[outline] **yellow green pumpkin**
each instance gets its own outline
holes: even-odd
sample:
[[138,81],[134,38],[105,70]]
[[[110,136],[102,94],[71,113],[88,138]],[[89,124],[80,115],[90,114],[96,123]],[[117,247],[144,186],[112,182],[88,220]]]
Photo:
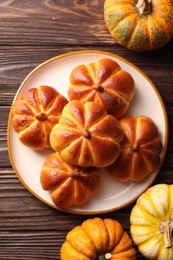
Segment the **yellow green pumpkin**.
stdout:
[[115,40],[121,45],[126,47],[131,50],[136,51],[146,51],[158,49],[168,43],[173,36],[173,0],[105,0],[104,9],[104,14],[105,22],[110,33]]
[[140,196],[132,210],[130,218],[131,225],[130,229],[132,238],[134,242],[138,247],[139,251],[148,259],[161,260],[173,260],[173,185],[162,184],[158,184],[153,186]]

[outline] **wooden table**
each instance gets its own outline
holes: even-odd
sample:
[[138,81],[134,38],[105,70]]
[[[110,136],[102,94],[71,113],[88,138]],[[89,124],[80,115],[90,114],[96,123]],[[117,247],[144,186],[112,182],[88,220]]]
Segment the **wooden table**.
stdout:
[[[9,159],[7,147],[7,126],[8,116],[13,99],[18,88],[23,80],[31,70],[44,61],[60,54],[78,50],[99,50],[108,51],[119,55],[135,64],[147,74],[156,86],[162,97],[165,104],[169,120],[170,134],[168,148],[165,160],[160,172],[154,183],[165,183],[169,184],[173,183],[173,137],[172,133],[173,121],[173,41],[163,48],[157,51],[145,53],[136,53],[128,50],[116,44],[114,40],[107,31],[103,17],[103,0],[75,0],[71,1],[67,0],[61,0],[57,1],[49,0],[0,0],[0,7],[0,120],[0,259],[20,259],[24,260],[37,259],[50,260],[55,259],[59,259],[60,248],[68,231],[89,217],[86,215],[79,215],[62,212],[48,206],[31,194],[20,182],[12,168]],[[120,221],[124,228],[129,234],[129,216],[134,203],[120,210],[98,216],[103,217],[110,217]],[[137,253],[138,259],[144,259],[138,251]]]

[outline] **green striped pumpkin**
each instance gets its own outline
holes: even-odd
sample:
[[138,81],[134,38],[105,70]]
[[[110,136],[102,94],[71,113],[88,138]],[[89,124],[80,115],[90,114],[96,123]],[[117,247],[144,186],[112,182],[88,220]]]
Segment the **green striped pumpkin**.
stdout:
[[131,50],[136,51],[144,51],[155,50],[160,48],[167,44],[173,36],[173,0],[105,0],[104,9],[104,17],[106,25],[110,33],[117,43]]

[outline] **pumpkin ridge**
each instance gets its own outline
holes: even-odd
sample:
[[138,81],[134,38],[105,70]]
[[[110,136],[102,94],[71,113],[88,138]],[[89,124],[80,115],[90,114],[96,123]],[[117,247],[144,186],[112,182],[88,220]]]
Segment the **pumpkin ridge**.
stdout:
[[[20,137],[24,135],[26,131],[27,132],[29,129],[33,129],[31,128],[33,127],[37,124],[39,124],[39,122],[33,120],[32,124],[31,121],[29,125],[27,123],[27,126],[21,129],[23,130],[19,132],[19,137]],[[19,138],[19,139],[20,139],[21,138]]]
[[98,139],[103,140],[108,140],[112,142],[114,142],[114,140],[112,139],[115,139],[109,136],[110,135],[105,136],[107,135],[95,134],[93,136]]
[[[52,189],[52,191],[58,189],[56,188],[60,188],[58,187],[62,185],[67,181],[68,183],[69,179],[70,178],[74,179],[70,176],[70,173],[72,170],[68,172],[67,171],[66,169],[62,170],[61,170],[56,167],[56,168],[53,169],[58,173],[59,172],[64,175],[66,175],[66,176],[63,181],[62,181],[57,184],[53,186],[55,187],[52,187],[51,191]],[[46,168],[45,166],[45,170],[49,170],[50,166],[49,168],[49,164]]]
[[[148,148],[144,147],[147,145],[145,144],[149,144],[153,142],[151,141],[148,142],[144,144],[141,144],[140,146],[144,152],[145,151],[146,151],[152,154],[156,154],[156,150],[152,151],[150,147]],[[157,155],[161,154],[160,153],[159,149],[158,151],[157,149]],[[142,157],[142,154],[141,155]]]
[[[112,70],[112,73],[103,81],[98,83],[99,78],[98,80],[97,76],[98,78],[98,74],[100,70],[100,66],[99,62],[97,63],[92,64],[92,63],[87,65],[87,66],[89,73],[90,76],[94,83],[95,84],[103,85],[101,84],[103,84],[108,80],[114,75],[121,70],[121,68],[119,64],[116,65],[118,65],[116,69],[115,68],[113,72]],[[93,64],[95,69],[93,72],[92,68],[92,66]],[[93,87],[92,85],[91,88]],[[94,73],[95,71],[95,75]]]
[[106,91],[110,93],[111,93],[112,96],[116,97],[117,96],[121,98],[124,102],[124,103],[128,104],[128,100],[129,101],[126,97],[125,95],[121,94],[121,92],[116,91],[116,94],[115,91],[112,89],[110,88]]
[[38,102],[39,98],[39,89],[34,88],[29,91],[31,92],[27,92],[31,95],[32,95],[32,101],[33,99],[35,104],[33,105],[30,100],[31,99],[26,96],[25,97],[26,92],[24,95],[22,99],[22,102],[23,100],[26,105],[27,103],[27,105],[30,109],[30,110],[34,112],[35,115],[38,114],[38,109],[40,113],[41,112],[43,112],[44,111],[41,105],[41,102]]
[[[80,184],[83,188],[83,190],[85,190],[87,194],[91,195],[95,193],[96,192],[90,189],[92,185],[86,182],[85,181],[84,179],[85,175],[82,176],[82,173],[81,176],[82,177],[84,178],[80,178],[80,175],[78,179],[80,183]],[[93,179],[96,179],[94,178],[98,176],[95,175],[92,175],[90,176],[93,182]]]
[[[55,99],[55,98],[52,99],[48,107],[47,108],[46,106],[46,110],[45,107],[43,105],[43,101],[42,103],[41,97],[42,90],[39,88],[37,90],[38,96],[38,100],[37,97],[36,99],[34,94],[34,97],[36,102],[36,104],[39,108],[41,112],[45,111],[43,112],[47,111],[47,110],[49,106],[50,108],[53,103],[54,103]],[[41,101],[41,102],[38,102],[39,99]]]
[[[54,102],[56,98],[57,97],[54,97],[51,99],[49,104],[47,105],[49,106],[44,107],[43,102],[45,101],[42,101],[41,94],[43,91],[41,88],[38,88],[35,93],[38,95],[38,98],[35,98],[35,94],[34,96],[36,104],[40,110],[40,112],[46,113],[47,115],[47,110],[51,107]],[[58,97],[59,99],[59,94]]]
[[43,140],[47,147],[48,144],[49,146],[49,134],[48,136],[44,133],[48,132],[47,129],[49,126],[51,130],[51,128],[52,128],[50,124],[46,122],[42,123],[43,122],[38,122],[40,123],[40,127],[42,130],[42,134]]
[[157,213],[155,215],[150,212],[148,212],[150,211],[146,209],[140,204],[137,205],[140,206],[142,208],[151,215],[157,218],[162,216],[160,214],[157,209],[157,208],[152,199],[150,196],[150,195],[147,191],[145,195],[146,197],[146,194],[149,200],[150,200],[151,206],[151,207],[155,210],[153,211]]
[[[98,111],[96,111],[95,115],[97,116],[94,119],[93,121],[93,119],[91,115],[92,114],[88,113],[88,109],[90,111],[92,109],[90,105],[88,107],[86,104],[84,111],[84,127],[83,125],[84,129],[86,126],[89,131],[95,124],[96,124],[101,121],[105,118],[106,115],[107,117],[107,111],[103,108],[101,104],[99,104],[100,108],[100,112],[101,113],[97,114]],[[92,104],[92,100],[91,102],[89,101],[88,103]],[[93,102],[93,104],[96,104],[96,102]],[[90,115],[90,117],[87,116]],[[91,118],[92,118],[92,120],[90,120]],[[87,105],[87,102],[86,103]]]
[[[139,152],[140,155],[144,161],[147,166],[148,170],[150,167],[150,165],[148,168],[146,156],[142,154],[144,153],[143,152]],[[151,155],[152,155],[156,156],[155,152],[150,151],[152,150],[142,149],[146,151]],[[158,152],[158,158],[160,162],[160,157]],[[152,173],[151,170],[150,173]],[[159,164],[160,164],[160,163],[159,162]],[[158,167],[157,168],[158,170]]]
[[[62,170],[64,169],[60,169],[57,167],[52,168],[54,167],[51,168],[53,169],[57,172],[60,172],[67,176],[66,179],[69,178],[69,174],[68,174],[66,169]],[[48,171],[50,167],[50,165],[46,165],[48,166],[44,166],[45,171]]]
[[[152,49],[153,48],[152,41],[152,35],[151,31],[149,27],[149,22],[146,23],[147,32],[149,36],[148,38],[149,40],[149,49]],[[151,18],[148,16],[147,15],[148,20],[152,20],[152,18]]]
[[[91,237],[86,231],[83,227],[82,225],[80,226],[81,228],[86,234],[90,239],[92,242],[95,248],[95,250],[97,253],[97,255],[99,255],[98,251],[94,242]],[[94,260],[96,259],[92,259],[90,260]]]
[[[46,124],[47,123],[51,128],[52,129],[55,124],[59,124],[58,123],[60,118],[60,115],[52,115],[48,116]],[[56,120],[56,123],[55,122]]]
[[78,201],[77,197],[78,199],[78,194],[77,187],[80,186],[81,187],[82,185],[83,189],[83,190],[85,194],[85,199],[87,197],[88,198],[89,197],[89,193],[87,191],[86,187],[83,185],[82,184],[80,180],[79,183],[74,179],[73,180],[73,188],[74,186],[73,191],[73,196],[72,194],[73,198],[73,203],[74,205],[78,205],[77,201]]
[[[82,252],[78,252],[80,251],[74,247],[76,246],[73,246],[70,242],[70,240],[69,242],[66,236],[66,241],[64,242],[62,246],[61,251],[65,250],[66,252],[66,246],[67,248],[70,247],[70,249],[73,249],[75,253],[74,252],[75,256],[77,254],[81,257],[85,256],[87,260],[95,260],[90,258],[85,254],[83,253],[85,252],[80,253]],[[68,255],[68,258],[70,255],[70,257],[72,256],[68,253],[66,256],[66,258],[62,258],[62,257],[61,255],[61,259],[66,260]]]
[[[99,84],[103,85],[105,83],[107,83],[105,82],[111,78],[111,77],[115,75],[120,71],[121,71],[121,67],[117,67],[117,69],[112,72],[109,76],[110,77],[108,77],[103,81],[100,83]],[[98,65],[97,64],[97,66],[98,66]],[[99,72],[99,69],[98,70]],[[96,84],[97,84],[97,83],[96,82]]]
[[[137,28],[139,24],[139,19],[141,19],[139,15],[138,20],[135,25],[133,32],[132,31],[131,36],[128,42],[127,47],[128,48],[130,48],[131,44],[132,43],[133,43],[136,33]],[[148,23],[146,23],[147,34],[148,33],[150,35],[149,39],[149,43],[150,47],[149,45],[150,49],[152,47],[151,44],[151,37],[150,39],[151,36],[150,31],[148,27]],[[145,17],[147,17],[146,15]]]
[[[158,27],[159,16],[158,18],[157,16],[157,20],[156,22],[155,17],[152,17],[148,16],[148,21],[147,26],[148,30],[149,38],[150,47],[149,48],[153,49],[153,45],[152,41],[153,39],[152,30],[150,30],[150,26],[151,27],[153,26],[156,30]],[[167,38],[167,40],[164,39],[164,42],[168,42],[170,38],[168,34],[168,30],[165,31],[165,29],[162,29],[166,27],[159,23],[160,28],[161,29],[157,31],[162,31],[162,33],[166,34]],[[160,45],[160,43],[158,42],[156,43],[155,41],[155,45]],[[160,37],[163,41],[163,37],[160,36]],[[161,21],[161,16],[160,19]],[[166,23],[165,24],[166,26]]]
[[[25,97],[22,99],[21,100],[25,105],[28,109],[29,108],[32,113],[31,117],[32,115],[34,117],[40,112],[44,112],[40,109],[40,107],[39,107],[35,108],[35,107],[31,105],[33,104],[30,104],[26,99],[25,101]],[[25,115],[25,114],[24,110],[22,114],[18,114],[21,115]],[[37,108],[38,109],[39,108],[39,110],[41,111],[38,112]]]
[[[173,200],[171,200],[171,190],[173,190],[173,184],[171,185],[169,185],[168,188],[168,200],[169,198],[168,205],[169,205],[168,210],[168,216],[171,216],[171,206],[172,204],[171,203]],[[172,231],[173,229],[173,218],[171,219],[172,223]],[[172,215],[173,217],[173,214]]]
[[[81,123],[79,123],[79,122],[74,116],[73,119],[66,117],[68,118],[64,117],[64,114],[63,116],[63,121],[64,119],[70,122],[72,122],[72,124],[74,124],[74,122],[77,129],[77,127],[81,128]],[[72,127],[69,127],[69,125],[61,127],[64,128],[68,128],[66,129],[70,128],[74,129],[74,126],[72,125]],[[61,123],[61,119],[60,117],[60,121]]]
[[[159,222],[161,221],[159,221],[157,216],[155,216],[152,214],[145,208],[140,204],[137,202],[137,207],[139,211],[143,216],[144,214],[146,218],[146,215],[148,219],[151,219],[152,216],[152,221],[153,221],[157,224],[152,224],[152,222],[145,224],[147,226],[159,226]],[[135,226],[144,226],[144,223],[136,224],[135,222]],[[154,209],[155,209],[155,205],[153,205]],[[153,200],[152,203],[153,204]]]
[[[159,238],[157,237],[161,234],[154,234],[156,233],[153,234],[148,238],[144,241],[140,243],[138,243],[139,248],[140,247],[150,242],[150,240],[152,240],[156,238]],[[156,256],[158,257],[158,255]],[[156,258],[158,259],[160,258]],[[163,245],[163,247],[164,247],[164,246]]]
[[[99,95],[97,91],[94,89],[90,91],[90,94],[86,93],[86,95],[84,95],[79,99],[83,100],[84,103],[85,101],[85,97],[86,99],[86,101],[90,101],[90,100],[94,102],[96,102],[102,105],[103,103],[101,95]],[[90,88],[92,88],[91,86]]]
[[[84,100],[85,103],[85,97],[87,101],[91,100],[95,100],[96,92],[94,89],[92,90],[90,90],[90,94],[86,93],[86,94],[82,96],[81,100]],[[92,88],[91,86],[90,88]]]
[[160,249],[157,256],[158,259],[161,259],[161,253],[163,252],[164,248],[164,244],[161,244],[160,247]]
[[[54,104],[55,102],[56,104],[57,98],[58,100],[60,95],[57,96],[59,97],[55,97],[54,100],[53,98],[47,107],[46,108],[46,113],[49,114],[49,110],[51,109]],[[43,110],[43,106],[42,104],[42,108]],[[45,109],[44,108],[44,110],[45,110]]]
[[[71,145],[72,146],[76,144],[77,141],[77,143],[82,141],[82,135],[81,137],[74,140],[72,141],[74,142],[69,143],[71,142],[69,142],[62,152],[63,154],[63,152],[66,153],[66,149],[69,149]],[[77,160],[78,160],[80,152],[79,150],[78,152],[78,156],[76,156]],[[60,152],[61,154],[61,151]]]
[[[92,122],[92,125],[90,122],[90,126],[88,128],[89,132],[92,127],[93,127],[103,119],[104,119],[105,115],[106,114],[102,114],[102,116],[101,116],[96,120]],[[106,113],[107,115],[107,112]]]
[[[104,254],[108,253],[110,252],[107,252],[109,244],[110,237],[109,234],[107,227],[103,219],[101,220],[103,225],[104,225],[107,235],[108,239],[107,243],[106,252],[102,253]],[[103,241],[102,247],[104,247],[104,243]]]
[[135,145],[139,145],[137,141],[137,139],[138,141],[137,136],[138,131],[140,134],[140,130],[139,132],[138,127],[140,127],[140,123],[139,120],[141,119],[137,119],[134,123],[133,128],[134,126],[135,131],[134,132],[133,139],[131,140],[130,132],[131,131],[127,130],[127,133],[129,133],[129,135],[127,135],[127,137],[129,141],[129,142],[131,145],[135,143]]
[[[120,22],[121,23],[122,20],[125,19],[131,15],[134,15],[134,9],[131,10],[131,11],[124,15],[121,19],[116,25],[112,26],[109,25],[109,29],[112,30],[113,30],[117,27],[115,26],[118,26]],[[121,2],[116,4],[119,6],[115,8],[117,9],[119,8],[123,9],[124,7],[125,4],[127,8],[128,5],[130,9],[131,7],[131,3],[125,3],[127,2],[121,3]],[[108,14],[110,11],[114,11],[114,6],[111,6],[106,8],[107,9],[106,11]],[[106,13],[106,17],[107,16],[109,17],[109,13],[108,16]]]
[[[139,210],[140,208],[142,212],[147,214],[148,216],[148,214],[154,217],[155,219],[156,217],[156,221],[159,215],[160,217],[160,214],[159,214],[155,205],[153,202],[152,198],[150,201],[152,207],[156,213],[156,215],[155,215],[150,212],[149,211],[148,209],[144,208],[145,207],[140,204],[138,204]],[[150,199],[150,197],[148,193],[145,193],[148,195],[148,199]],[[157,223],[156,227],[158,225]],[[151,226],[156,226],[154,225],[153,225]],[[159,221],[158,222],[159,224]]]
[[[36,116],[38,113],[38,110],[33,106],[31,106],[33,105],[27,102],[29,101],[27,101],[24,99],[22,100],[30,110],[31,111],[32,111],[34,116]],[[39,108],[40,111],[39,112],[43,112],[41,108],[40,110],[40,107],[36,107]]]
[[55,104],[56,104],[59,99],[59,103],[61,104],[62,100],[64,105],[68,103],[68,100],[67,103],[64,99],[63,101],[64,97],[62,97],[62,95],[58,93],[57,96],[53,97],[55,98],[53,99],[52,100],[46,108],[46,110],[45,110],[47,115],[49,116],[50,115],[58,116],[59,115],[62,113],[62,110],[58,111],[58,113],[54,114],[52,114],[52,108],[54,105]]
[[67,176],[63,181],[58,184],[54,185],[54,187],[52,187],[50,191],[53,192],[55,191],[56,193],[56,189],[57,189],[63,185],[67,182],[68,184],[69,180],[69,176],[67,174]]
[[83,146],[84,146],[84,142],[87,142],[87,147],[89,151],[90,163],[88,164],[93,165],[92,155],[91,157],[92,153],[91,145],[90,141],[89,141],[84,138],[85,140],[82,141],[81,149],[80,153],[79,154],[77,161],[79,162],[81,160],[80,158],[81,156],[81,158],[85,156],[83,156],[83,152],[81,152],[82,151],[84,151]]
[[[75,181],[71,180],[72,179],[68,177],[68,178],[61,183],[56,185],[57,186],[53,186],[55,187],[51,189],[51,196],[53,197],[55,192],[56,193],[57,193],[57,189],[59,189],[59,187],[61,191],[63,189],[61,188],[65,185],[66,186],[65,184],[71,182],[71,183]],[[72,193],[68,195],[71,197],[72,195],[73,199],[73,203],[74,201],[74,182],[72,187],[72,185],[70,185],[71,189],[72,191],[73,189],[73,195]],[[60,200],[60,204],[62,201],[63,200]]]
[[[21,132],[25,130],[29,129],[31,125],[33,125],[35,123],[35,119],[34,116],[31,116],[32,121],[31,119],[30,121],[26,120],[28,121],[26,125],[26,123],[22,125],[22,128],[20,125],[20,129],[16,129],[16,132]],[[23,113],[23,115],[14,116],[15,122],[16,120],[18,121],[21,119],[18,119],[22,117],[21,116],[25,117],[26,119],[26,117]],[[23,133],[19,133],[21,134]]]
[[130,249],[131,251],[132,246],[132,242],[131,238],[129,241],[129,237],[127,233],[125,232],[123,232],[121,237],[119,241],[116,246],[115,246],[111,252],[114,254],[124,253],[129,251]]
[[[76,132],[79,134],[77,136],[72,139],[74,140],[70,142],[70,141],[67,142],[66,140],[66,147],[64,144],[65,149],[68,148],[69,148],[70,144],[73,144],[78,141],[81,141],[82,137],[81,135],[82,131],[83,130],[79,131],[76,129]],[[65,128],[64,126],[64,130],[67,131],[68,131],[68,127]],[[61,148],[62,150],[62,144],[60,148],[58,151],[60,151]],[[74,128],[72,128],[72,132],[74,132],[74,129],[73,131]],[[70,129],[71,131],[71,128]]]
[[[157,24],[159,22],[160,25],[163,29],[164,27],[164,31],[166,34],[169,41],[169,28],[165,25],[167,25],[166,21],[161,17],[157,17]],[[154,16],[153,19],[155,20]]]
[[[83,225],[81,225],[81,227],[85,233],[88,235],[89,238],[89,237],[93,244],[94,244],[94,247],[95,247],[97,254],[98,257],[100,255],[100,252],[98,250],[96,246],[95,243],[89,233],[85,230],[85,228],[83,227]],[[97,229],[99,229],[99,231],[100,231],[99,227],[96,222],[94,221],[94,219],[93,220],[95,223]],[[105,227],[106,227],[105,223],[104,223]],[[96,217],[97,218],[97,217]],[[86,220],[87,221],[87,220]],[[108,232],[107,232],[108,233]],[[109,235],[109,234],[108,235]],[[102,245],[103,246],[103,245]]]
[[[96,63],[91,63],[87,65],[86,66],[86,67],[88,71],[88,73],[91,78],[94,84],[95,82],[96,84],[96,77],[98,69],[97,68]],[[94,66],[94,69],[91,67]]]
[[[151,150],[151,149],[149,145],[150,143],[151,145],[154,141],[158,141],[160,144],[160,137],[158,136],[157,135],[154,139],[150,140],[149,140],[146,142],[140,145],[143,149],[148,150],[152,151]],[[163,145],[161,144],[162,145],[158,148],[157,149],[158,154],[160,154],[160,147]],[[156,148],[154,151],[156,152]],[[149,147],[148,149],[146,148]]]
[[[161,259],[157,256],[159,256],[159,251],[161,252],[162,252],[164,251],[160,251],[160,247],[161,243],[160,242],[158,246],[158,241],[161,241],[162,240],[162,236],[161,234],[157,235],[159,234],[152,236],[151,238],[147,240],[143,243],[141,244],[139,248],[140,248],[140,252],[148,259],[149,254],[150,255],[150,259]],[[149,251],[145,256],[145,248],[147,248],[147,244],[151,245],[150,244],[152,241],[153,245],[152,250],[151,247]],[[167,258],[160,258],[163,259],[167,260]],[[156,251],[155,249],[156,246]],[[159,250],[157,249],[159,248]],[[154,251],[154,255],[153,253]]]
[[[144,179],[146,177],[153,172],[155,172],[150,170],[150,166],[148,166],[148,163],[146,158],[143,154],[142,152],[138,151],[138,152],[140,156],[143,160],[146,166],[147,170],[146,173],[147,171],[147,175],[145,175]],[[131,171],[133,174],[133,164],[135,169],[135,163],[133,162],[134,160],[135,154],[133,154],[132,163],[132,171]],[[153,152],[147,150],[149,153],[155,155],[155,153],[151,153]],[[133,175],[130,174],[131,178]]]
[[[60,115],[59,123],[59,127],[66,130],[71,129],[72,129],[72,130],[79,127],[80,128],[81,128],[81,124],[80,126],[77,120],[73,120],[70,118],[64,117],[63,115],[63,119]],[[78,130],[76,129],[76,133]],[[62,125],[61,123],[62,121]]]
[[[116,36],[114,32],[118,26],[120,26],[121,23],[125,21],[124,20],[130,17],[131,16],[133,16],[137,18],[137,15],[133,13],[133,10],[132,12],[124,17],[124,19],[119,21],[116,25],[112,26],[112,29],[110,26],[110,30],[112,30],[112,33],[114,37],[118,40],[120,39],[117,37],[117,34]],[[136,28],[137,24],[138,23],[135,23],[135,27],[133,28],[133,32],[135,28]],[[130,39],[129,40],[125,39],[124,41],[129,41]],[[132,19],[134,19],[133,17]]]

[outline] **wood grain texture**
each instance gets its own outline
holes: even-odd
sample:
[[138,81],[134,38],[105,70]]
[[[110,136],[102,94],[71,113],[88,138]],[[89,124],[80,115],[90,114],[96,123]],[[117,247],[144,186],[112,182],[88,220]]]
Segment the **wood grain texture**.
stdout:
[[[89,216],[72,214],[56,210],[52,208],[40,201],[23,186],[14,172],[11,166],[8,154],[7,143],[7,125],[9,112],[13,99],[18,88],[23,80],[31,70],[44,61],[60,54],[78,50],[95,49],[112,52],[119,55],[133,63],[145,72],[155,85],[162,97],[167,111],[170,131],[168,149],[164,163],[158,176],[153,184],[160,183],[165,183],[169,184],[173,183],[173,162],[172,158],[173,154],[173,132],[172,134],[173,123],[173,41],[161,49],[157,51],[146,53],[138,53],[132,52],[116,44],[109,34],[106,28],[103,17],[103,8],[104,0],[32,0],[28,1],[20,0],[1,0],[0,3],[0,259],[4,260],[8,259],[35,260],[39,259],[46,260],[60,259],[60,249],[63,242],[68,231],[77,225],[79,225]],[[130,234],[129,217],[135,202],[130,205],[120,210],[98,216],[103,217],[110,217],[117,220],[122,223],[124,229]],[[138,251],[137,252],[137,259],[144,259]]]
[[[78,44],[83,45],[91,45],[98,44],[101,40],[105,43],[109,44],[114,42],[109,35],[104,22],[103,15],[103,0],[82,1],[78,0],[68,1],[70,0],[59,0],[55,1],[51,0],[35,0],[25,1],[15,0],[4,1],[0,4],[0,8],[3,8],[4,12],[0,14],[0,25],[1,29],[0,32],[1,44],[24,45],[45,45],[49,46],[54,45],[74,45]],[[15,31],[14,28],[14,23],[15,25]]]

